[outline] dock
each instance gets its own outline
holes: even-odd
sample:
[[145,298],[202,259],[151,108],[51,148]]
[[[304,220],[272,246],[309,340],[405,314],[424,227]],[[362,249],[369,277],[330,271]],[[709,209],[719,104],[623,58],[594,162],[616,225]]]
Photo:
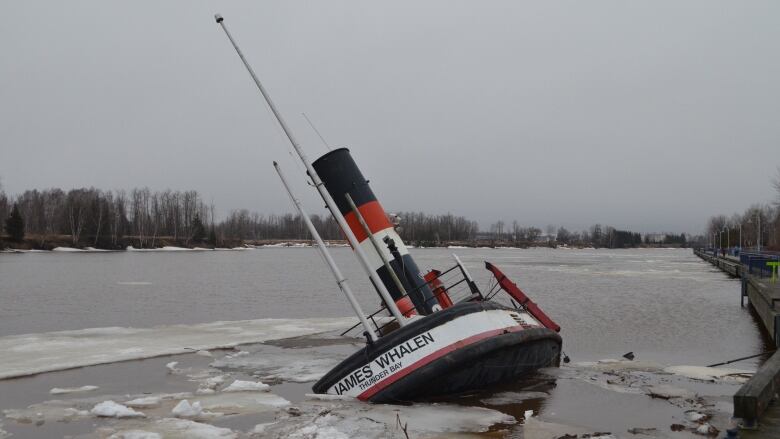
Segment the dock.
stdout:
[[[741,279],[740,304],[745,307],[745,300],[756,312],[763,327],[774,342],[776,347],[780,347],[780,282],[777,278],[776,263],[780,259],[780,255],[761,253],[742,253],[739,258],[729,255],[721,255],[703,250],[693,250],[697,256],[710,263],[729,275]],[[748,429],[744,437],[766,437],[767,433],[780,436],[780,405],[778,405],[778,394],[780,394],[780,349],[763,364],[750,380],[741,387],[734,395],[734,418],[742,419],[742,427]]]

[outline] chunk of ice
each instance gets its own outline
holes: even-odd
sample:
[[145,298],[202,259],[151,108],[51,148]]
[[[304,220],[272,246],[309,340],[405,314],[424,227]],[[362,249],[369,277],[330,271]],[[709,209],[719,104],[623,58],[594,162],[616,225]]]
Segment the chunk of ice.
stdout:
[[201,416],[203,412],[200,402],[195,402],[191,405],[187,399],[182,400],[173,408],[172,413],[175,417],[180,418],[195,418]]
[[51,394],[63,394],[76,393],[93,391],[99,389],[99,386],[89,385],[85,385],[85,386],[69,388],[56,388],[58,387],[53,388],[48,392]]
[[145,417],[145,413],[138,412],[124,405],[115,402],[111,400],[108,400],[95,405],[90,412],[94,415],[101,417],[129,418],[138,417]]
[[240,380],[236,380],[223,390],[223,392],[231,392],[254,391],[263,391],[268,390],[270,386],[261,382],[244,381]]

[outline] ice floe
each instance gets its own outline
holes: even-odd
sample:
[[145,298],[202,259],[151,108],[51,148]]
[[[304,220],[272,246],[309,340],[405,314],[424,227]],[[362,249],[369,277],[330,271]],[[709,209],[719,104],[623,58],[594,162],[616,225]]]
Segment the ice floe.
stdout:
[[286,349],[273,346],[257,346],[253,352],[243,351],[217,359],[210,366],[223,370],[239,370],[253,375],[265,381],[313,382],[317,380],[343,360],[343,356],[315,348]]
[[165,366],[169,373],[173,374],[177,374],[181,371],[175,367],[179,364],[178,361],[174,361],[167,363]]
[[191,420],[174,418],[163,418],[142,427],[134,427],[118,431],[107,437],[110,439],[129,439],[152,438],[176,438],[199,439],[234,439],[238,437],[237,433],[227,428],[218,427],[204,423],[196,422]]
[[195,402],[199,402],[201,407],[205,410],[217,412],[234,413],[255,413],[273,411],[290,405],[289,401],[275,394],[267,392],[255,392],[243,391],[245,392],[221,393],[217,393],[210,395],[199,396],[195,398]]
[[107,439],[162,439],[162,437],[159,433],[146,431],[142,430],[129,430],[116,433],[111,435]]
[[444,437],[451,434],[485,432],[493,426],[499,424],[511,425],[517,422],[514,417],[491,409],[444,404],[415,404],[408,406],[369,404],[356,401],[308,401],[300,405],[300,413],[283,419],[277,419],[277,423],[263,426],[263,437],[316,438],[405,438],[405,434],[399,424],[405,427],[410,437],[423,437],[433,435]]
[[231,392],[254,391],[263,391],[268,390],[270,386],[261,382],[246,381],[240,380],[235,380],[228,386],[221,391],[226,392]]
[[124,402],[124,406],[125,405],[132,408],[145,409],[158,407],[161,403],[162,398],[159,396],[148,396],[134,399]]
[[161,326],[149,328],[133,328],[111,327],[0,337],[0,350],[3,354],[3,360],[0,364],[0,379],[15,377],[85,366],[175,354],[189,353],[195,350],[205,350],[234,347],[238,345],[312,334],[346,328],[355,323],[356,318],[313,318],[309,319],[268,319],[233,321],[224,321],[202,324]]
[[115,402],[110,400],[96,404],[89,412],[95,415],[102,417],[128,418],[141,417],[145,417],[144,413],[136,411],[124,405]]
[[736,369],[681,365],[683,366],[674,366],[665,368],[664,372],[685,377],[696,380],[705,381],[722,381],[745,382],[754,374],[754,371]]
[[63,388],[59,388],[55,387],[50,390],[49,393],[54,395],[59,394],[63,394],[78,393],[94,391],[100,388],[94,385],[86,385],[79,387]]

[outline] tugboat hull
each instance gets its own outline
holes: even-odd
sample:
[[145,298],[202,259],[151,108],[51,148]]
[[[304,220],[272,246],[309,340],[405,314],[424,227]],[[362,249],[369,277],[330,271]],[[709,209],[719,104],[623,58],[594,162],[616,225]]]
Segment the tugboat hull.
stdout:
[[498,383],[510,381],[539,368],[560,365],[561,337],[555,332],[545,327],[524,311],[507,308],[492,302],[469,302],[459,304],[429,316],[416,320],[358,351],[332,370],[313,386],[314,392],[354,396],[362,400],[377,402],[403,402],[461,393],[484,388]]

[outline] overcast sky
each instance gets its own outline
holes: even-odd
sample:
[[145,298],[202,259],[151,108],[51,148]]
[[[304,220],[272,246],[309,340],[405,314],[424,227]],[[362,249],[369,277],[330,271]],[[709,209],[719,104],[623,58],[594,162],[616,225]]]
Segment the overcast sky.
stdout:
[[305,186],[302,171],[243,66],[212,16],[219,12],[312,160],[327,150],[300,114],[305,112],[332,147],[348,146],[387,211],[410,210],[467,215],[485,226],[498,219],[543,227],[549,223],[579,229],[597,222],[640,231],[700,232],[709,214],[739,212],[753,202],[770,202],[775,196],[770,183],[780,159],[780,2],[686,1],[655,2],[391,1],[263,1],[222,3],[199,1],[4,1],[0,40],[0,176],[5,191],[15,194],[29,188],[94,186],[100,188],[196,189],[223,214],[238,207],[273,214],[292,210],[270,163],[278,159],[311,211],[322,210],[313,190]]

